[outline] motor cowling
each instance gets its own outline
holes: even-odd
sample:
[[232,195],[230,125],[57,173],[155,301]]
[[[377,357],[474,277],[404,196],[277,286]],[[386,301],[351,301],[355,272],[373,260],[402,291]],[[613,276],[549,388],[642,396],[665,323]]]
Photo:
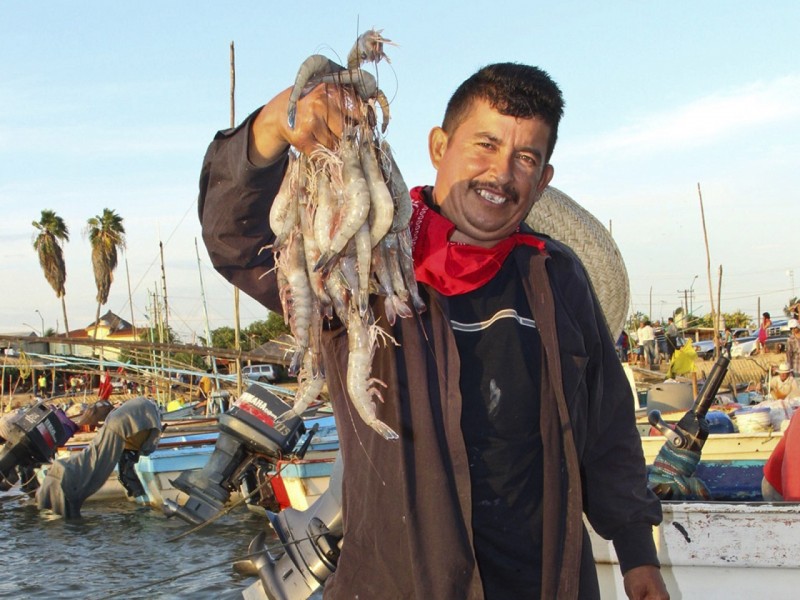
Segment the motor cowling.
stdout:
[[22,470],[27,473],[34,467],[50,461],[54,457],[58,447],[63,445],[74,433],[78,427],[59,409],[54,409],[41,402],[4,419],[0,440],[5,441],[0,451],[0,490],[8,490],[19,478],[17,471]]
[[281,456],[290,453],[306,430],[299,416],[289,420],[280,427],[275,426],[276,418],[290,409],[289,405],[262,387],[254,384],[249,387],[227,412],[219,416],[219,434],[214,451],[205,467],[201,470],[184,472],[171,483],[189,497],[183,505],[167,499],[163,508],[167,516],[176,515],[192,524],[197,525],[207,521],[221,511],[233,492],[250,471],[273,467]]

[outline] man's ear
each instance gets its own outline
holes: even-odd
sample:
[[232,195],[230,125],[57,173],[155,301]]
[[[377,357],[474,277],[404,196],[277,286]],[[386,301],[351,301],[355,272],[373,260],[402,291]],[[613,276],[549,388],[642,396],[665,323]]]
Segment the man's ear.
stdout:
[[429,154],[431,162],[435,169],[438,169],[440,162],[447,148],[448,140],[448,134],[440,127],[434,127],[429,134]]
[[549,184],[551,182],[554,175],[554,167],[548,163],[545,167],[544,171],[536,188],[537,200],[540,196],[544,190]]

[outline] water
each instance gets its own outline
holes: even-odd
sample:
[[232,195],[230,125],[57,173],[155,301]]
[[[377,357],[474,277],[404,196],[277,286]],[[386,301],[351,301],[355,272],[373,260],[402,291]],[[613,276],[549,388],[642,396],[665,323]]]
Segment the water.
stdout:
[[166,599],[181,598],[204,599],[240,599],[243,590],[256,580],[238,575],[230,568],[233,562],[246,556],[251,539],[267,526],[265,520],[241,507],[206,528],[171,543],[166,540],[188,530],[190,526],[176,518],[167,520],[161,512],[125,501],[86,502],[82,509],[83,519],[67,521],[41,510],[15,490],[0,494],[0,598],[51,598],[90,600],[110,598],[137,599]]

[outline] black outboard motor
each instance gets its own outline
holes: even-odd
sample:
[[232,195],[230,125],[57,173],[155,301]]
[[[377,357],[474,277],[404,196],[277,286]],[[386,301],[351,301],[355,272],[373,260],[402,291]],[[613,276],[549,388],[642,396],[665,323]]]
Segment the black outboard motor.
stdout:
[[76,432],[77,426],[59,409],[54,409],[41,402],[5,419],[1,440],[6,440],[0,451],[0,490],[7,491],[20,479],[20,472],[25,483],[24,491],[30,493],[36,490],[35,478],[32,478],[34,468],[51,460],[54,456],[58,447],[64,444]]
[[666,424],[661,416],[660,411],[654,410],[648,414],[648,422],[667,438],[667,441],[677,448],[691,451],[700,452],[709,434],[709,426],[706,419],[706,415],[724,379],[731,360],[720,354],[710,372],[691,409],[687,411],[673,429]]
[[710,500],[711,495],[705,483],[695,475],[702,453],[702,449],[709,435],[709,426],[706,415],[726,374],[730,361],[727,357],[720,355],[715,363],[693,405],[673,428],[666,423],[658,410],[651,411],[648,416],[649,423],[659,431],[667,440],[655,458],[652,466],[648,468],[648,487],[662,500]]
[[172,484],[190,497],[182,506],[171,500],[166,500],[163,510],[167,516],[176,515],[193,525],[202,524],[220,512],[229,499],[231,493],[244,483],[249,483],[249,489],[259,488],[264,496],[254,499],[256,503],[269,508],[273,500],[269,486],[259,485],[267,480],[267,474],[273,472],[278,459],[294,449],[305,430],[302,420],[298,417],[289,420],[278,430],[275,426],[275,419],[291,407],[263,387],[253,384],[228,411],[219,417],[219,436],[209,461],[202,470],[183,472]]
[[328,489],[305,511],[288,508],[276,514],[271,512],[267,513],[271,525],[280,540],[280,544],[270,544],[264,532],[259,533],[250,544],[249,553],[257,555],[251,560],[259,574],[259,581],[244,592],[244,598],[263,598],[265,593],[268,600],[306,600],[335,571],[343,539],[341,496],[342,464],[340,453],[335,462]]

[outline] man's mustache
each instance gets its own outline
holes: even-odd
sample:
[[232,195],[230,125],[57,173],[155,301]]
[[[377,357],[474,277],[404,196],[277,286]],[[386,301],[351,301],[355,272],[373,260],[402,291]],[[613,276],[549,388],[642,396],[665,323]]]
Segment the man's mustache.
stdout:
[[472,180],[468,184],[468,188],[473,191],[479,188],[499,195],[503,195],[510,199],[513,203],[517,203],[519,199],[519,194],[515,188],[511,183],[503,184],[499,184],[496,182],[492,182]]

